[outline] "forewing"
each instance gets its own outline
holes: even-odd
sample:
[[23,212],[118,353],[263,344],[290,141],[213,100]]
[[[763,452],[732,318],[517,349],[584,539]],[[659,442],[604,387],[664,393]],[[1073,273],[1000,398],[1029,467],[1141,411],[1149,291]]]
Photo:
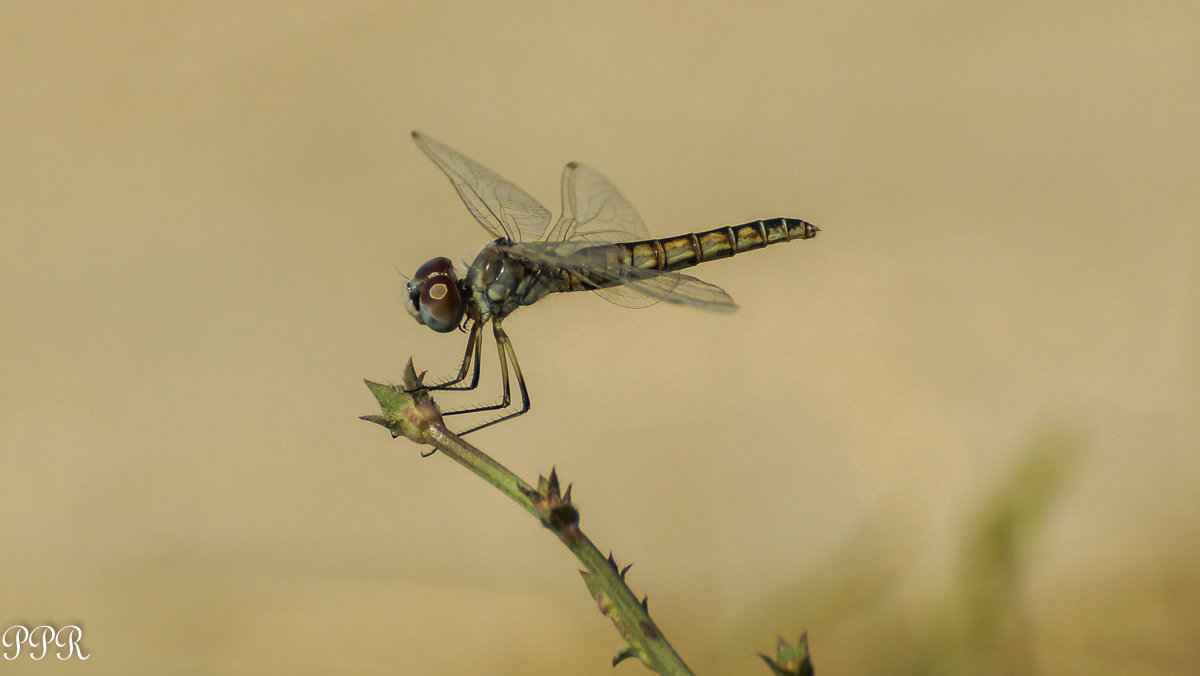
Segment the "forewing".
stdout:
[[550,222],[550,213],[525,191],[476,162],[441,143],[415,131],[411,134],[418,145],[450,179],[461,198],[478,222],[494,236],[515,242],[537,240],[544,234]]
[[650,239],[646,227],[634,208],[606,178],[597,171],[585,165],[573,162],[564,167],[562,182],[562,194],[563,214],[546,239],[550,241],[580,240],[593,243],[624,242]]

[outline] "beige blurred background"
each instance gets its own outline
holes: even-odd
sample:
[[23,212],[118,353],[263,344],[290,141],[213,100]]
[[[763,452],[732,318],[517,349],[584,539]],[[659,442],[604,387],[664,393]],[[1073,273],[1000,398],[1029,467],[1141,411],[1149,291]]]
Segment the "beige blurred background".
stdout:
[[666,306],[630,312],[589,296],[553,297],[507,321],[533,394],[533,412],[472,439],[530,481],[553,466],[574,486],[586,533],[617,556],[668,637],[699,674],[767,673],[755,654],[807,629],[819,674],[909,673],[1188,674],[1200,667],[1200,279],[1200,11],[1191,3],[504,3],[6,3],[0,6],[0,367],[0,624],[81,624],[88,663],[5,662],[5,673],[607,674],[621,641],[587,596],[570,555],[528,516],[462,468],[356,418],[377,409],[360,379],[398,380],[407,357],[438,374],[453,369],[464,342],[417,326],[401,307],[402,276],[437,254],[468,260],[488,238],[408,134],[418,128],[515,181],[557,213],[561,165],[579,159],[605,172],[660,236],[785,214],[821,225],[820,237],[701,268],[743,306],[731,317]]

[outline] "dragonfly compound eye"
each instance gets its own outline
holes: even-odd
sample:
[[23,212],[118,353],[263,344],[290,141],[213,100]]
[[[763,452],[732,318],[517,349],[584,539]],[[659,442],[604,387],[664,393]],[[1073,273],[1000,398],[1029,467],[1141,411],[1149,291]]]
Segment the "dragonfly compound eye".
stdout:
[[414,280],[425,280],[431,275],[441,273],[452,272],[453,268],[453,263],[449,258],[443,257],[439,257],[430,260],[419,267],[414,276]]
[[427,277],[421,287],[418,304],[421,322],[438,332],[450,332],[459,326],[465,308],[453,271],[443,273],[436,273]]

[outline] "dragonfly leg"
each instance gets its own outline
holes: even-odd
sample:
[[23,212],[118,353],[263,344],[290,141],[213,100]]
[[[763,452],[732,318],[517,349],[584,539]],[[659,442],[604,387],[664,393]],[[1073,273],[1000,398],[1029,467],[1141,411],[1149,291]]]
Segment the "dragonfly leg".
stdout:
[[[473,322],[470,331],[462,363],[456,376],[442,382],[426,386],[426,390],[460,390],[464,391],[476,389],[480,375],[481,351],[482,341],[481,336],[482,322]],[[469,385],[458,385],[465,379],[469,371],[474,371]]]
[[496,327],[494,327],[494,334],[496,338],[496,343],[501,374],[502,386],[502,397],[498,403],[447,411],[443,411],[443,416],[499,410],[509,407],[511,399],[507,354],[498,334],[495,333]]
[[531,404],[526,385],[511,341],[497,322],[494,327],[495,338],[498,344],[503,344],[505,350],[511,363],[522,400],[522,408],[496,420],[490,421],[489,425],[520,415],[530,410]]
[[525,382],[511,341],[498,322],[493,322],[493,331],[496,342],[501,370],[503,386],[502,400],[497,404],[450,412],[444,412],[443,415],[480,412],[491,410],[501,410],[507,408],[511,400],[511,391],[508,366],[511,363],[521,396],[521,408],[484,423],[470,428],[457,434],[462,436],[520,415],[528,411],[532,407]]

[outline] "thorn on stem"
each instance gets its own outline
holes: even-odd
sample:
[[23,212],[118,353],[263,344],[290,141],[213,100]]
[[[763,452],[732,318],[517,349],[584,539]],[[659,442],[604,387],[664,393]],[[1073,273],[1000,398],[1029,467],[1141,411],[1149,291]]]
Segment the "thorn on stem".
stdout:
[[640,653],[634,646],[630,645],[625,648],[613,658],[612,663],[614,667],[626,659],[633,657],[640,657]]

